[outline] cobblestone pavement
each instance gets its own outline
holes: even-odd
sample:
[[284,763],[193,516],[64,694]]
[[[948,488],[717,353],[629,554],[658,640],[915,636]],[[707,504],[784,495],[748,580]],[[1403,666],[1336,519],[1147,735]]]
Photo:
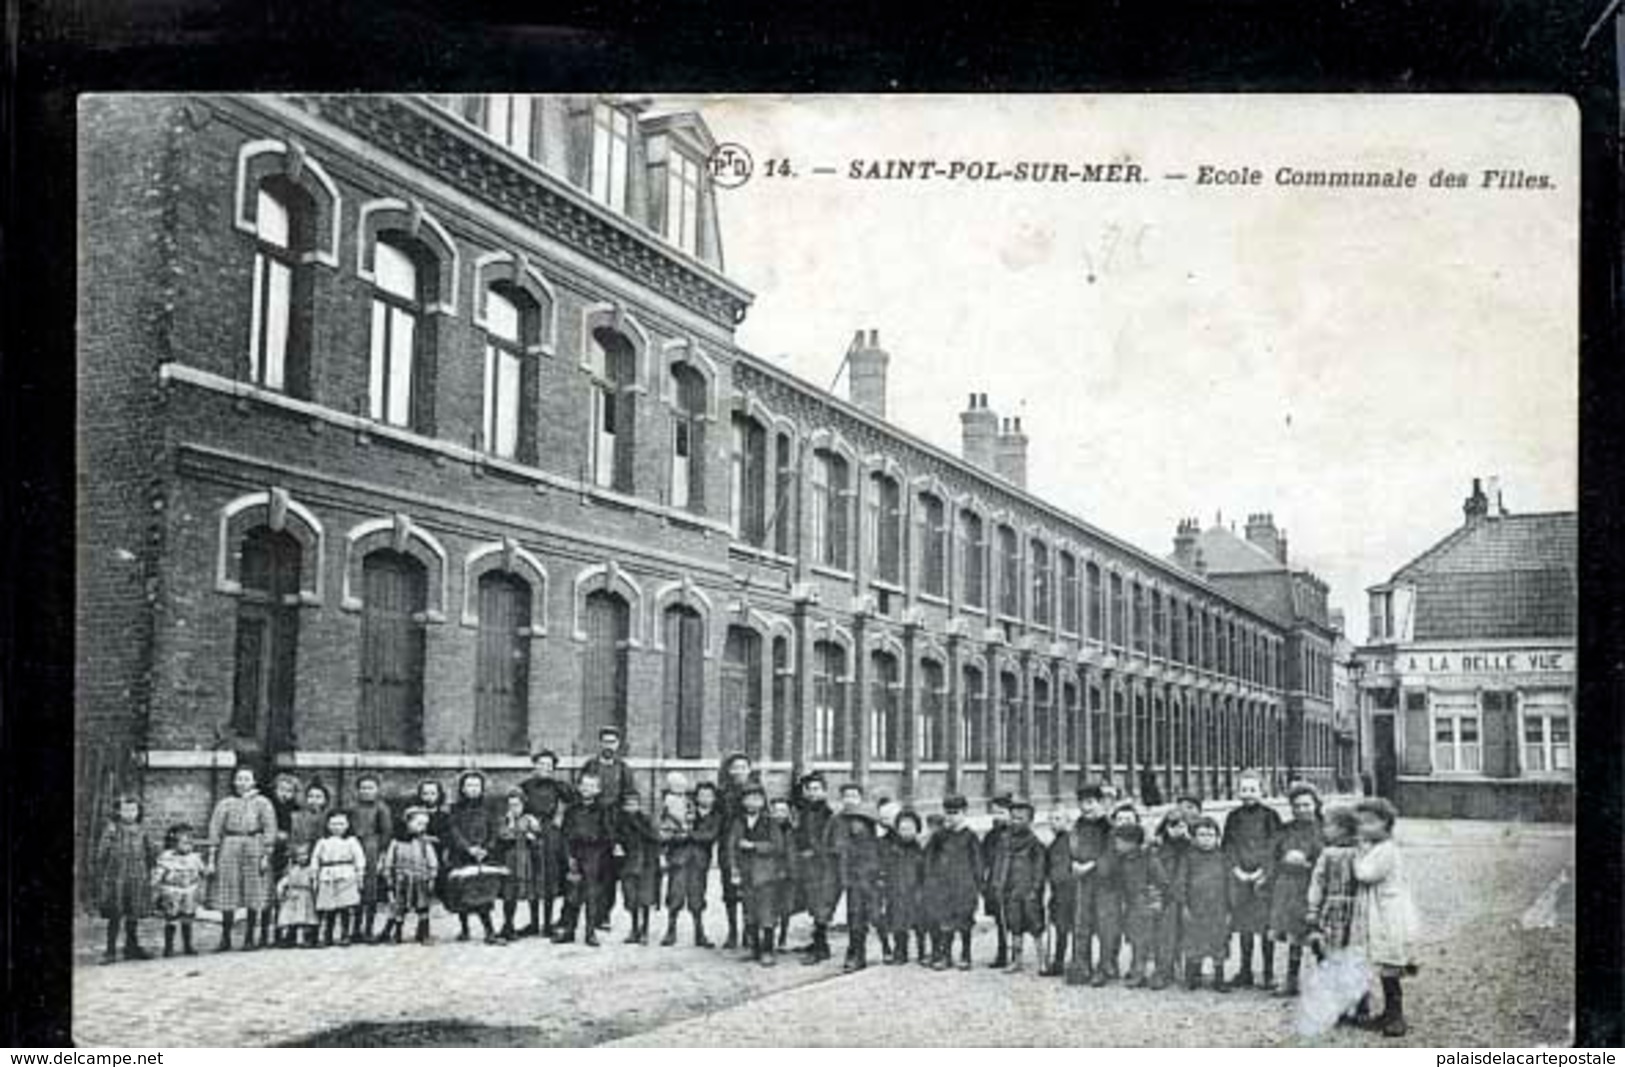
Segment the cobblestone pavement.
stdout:
[[[212,954],[216,927],[199,925],[200,957],[100,966],[94,962],[101,924],[82,923],[77,943],[74,988],[75,1035],[80,1044],[138,1046],[305,1044],[586,1045],[613,1042],[683,1045],[1293,1044],[1290,1004],[1250,991],[1229,994],[1066,988],[1059,981],[999,974],[979,965],[972,974],[881,966],[843,977],[835,964],[807,968],[788,958],[771,970],[733,961],[734,954],[689,947],[686,922],[678,948],[624,945],[625,916],[599,949],[524,940],[504,948],[451,941],[456,921],[436,914],[436,944]],[[1427,927],[1420,975],[1406,983],[1412,1045],[1498,1045],[1564,1042],[1572,1005],[1573,889],[1560,876],[1572,867],[1573,836],[1567,828],[1407,821],[1400,826],[1413,885]],[[1338,1030],[1327,1044],[1381,1044],[1381,1037]],[[991,958],[991,928],[984,922],[974,945],[979,963]],[[720,942],[721,908],[708,910],[710,933]],[[144,942],[152,948],[159,927],[147,923]],[[797,920],[790,940],[801,941],[804,920]]]

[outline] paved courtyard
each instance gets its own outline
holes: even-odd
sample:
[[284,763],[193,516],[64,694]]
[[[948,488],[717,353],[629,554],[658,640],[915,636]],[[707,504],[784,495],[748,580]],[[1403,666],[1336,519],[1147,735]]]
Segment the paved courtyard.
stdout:
[[[315,1044],[506,1045],[589,1045],[616,1042],[660,1045],[1293,1045],[1290,1004],[1249,990],[1228,994],[1068,988],[1055,980],[998,974],[981,965],[992,957],[991,927],[978,927],[974,973],[879,966],[845,977],[836,963],[808,968],[789,958],[770,970],[735,961],[730,954],[689,947],[685,922],[679,948],[625,945],[623,915],[601,949],[524,940],[503,948],[451,941],[456,921],[436,914],[436,945],[212,954],[216,927],[199,926],[200,957],[100,966],[95,961],[101,925],[80,924],[74,981],[75,1035],[80,1044],[142,1046]],[[1573,915],[1571,830],[1565,827],[1406,820],[1399,833],[1426,928],[1419,976],[1407,982],[1408,1044],[1424,1046],[1563,1044],[1572,1010]],[[1382,1037],[1340,1029],[1322,1041],[1337,1045],[1382,1044]],[[721,907],[708,910],[710,933],[720,943]],[[149,948],[162,940],[150,922],[143,937]],[[791,942],[805,932],[798,919]]]

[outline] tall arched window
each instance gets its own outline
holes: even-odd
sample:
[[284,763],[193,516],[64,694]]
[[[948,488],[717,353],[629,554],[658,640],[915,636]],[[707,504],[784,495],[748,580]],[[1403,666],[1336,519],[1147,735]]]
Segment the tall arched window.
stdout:
[[1188,662],[1186,652],[1186,609],[1176,600],[1169,598],[1170,624],[1170,657],[1177,663],[1183,664]]
[[813,753],[816,760],[835,760],[846,758],[846,688],[849,683],[845,649],[834,641],[819,641],[813,647],[813,684],[814,722]]
[[869,723],[869,754],[871,759],[882,761],[896,761],[899,757],[899,738],[900,726],[898,708],[901,685],[897,658],[892,653],[877,650],[871,654],[871,669]]
[[960,714],[960,730],[962,758],[965,763],[980,763],[986,760],[984,733],[986,694],[984,676],[981,670],[975,666],[967,665],[962,668],[962,696]]
[[791,743],[789,723],[789,710],[793,691],[792,687],[793,677],[790,659],[788,638],[776,635],[771,642],[773,681],[771,708],[769,758],[776,760],[789,759]]
[[634,474],[637,360],[635,348],[629,339],[615,330],[600,327],[592,331],[589,366],[594,378],[592,458],[593,480],[596,485],[626,493],[634,492]]
[[703,618],[695,609],[681,605],[674,605],[666,610],[662,619],[665,655],[664,678],[665,722],[677,757],[683,759],[699,758],[702,754],[702,724],[703,718],[705,627]]
[[896,585],[901,583],[902,534],[901,489],[896,479],[884,473],[877,473],[872,476],[869,500],[869,554],[873,578]]
[[1111,572],[1110,579],[1111,613],[1109,642],[1116,647],[1124,647],[1128,644],[1127,606],[1124,594],[1124,584],[1121,575],[1116,572]]
[[1102,765],[1106,763],[1108,725],[1101,688],[1097,685],[1091,685],[1088,689],[1091,739],[1089,757],[1091,763]]
[[761,423],[748,415],[736,413],[732,419],[732,448],[730,478],[731,513],[736,539],[761,548],[766,540],[767,516],[765,484],[767,461],[766,445],[767,433]]
[[363,561],[363,641],[361,671],[361,704],[357,745],[362,751],[420,753],[423,745],[423,690],[425,643],[425,615],[428,597],[428,574],[420,562],[408,555],[382,549],[368,554]]
[[1112,695],[1113,711],[1113,725],[1115,742],[1113,756],[1113,762],[1118,765],[1127,766],[1130,754],[1131,724],[1129,717],[1129,705],[1125,694],[1120,690],[1114,688]]
[[935,660],[927,659],[920,663],[920,705],[916,726],[916,757],[923,762],[937,762],[945,759],[945,732],[946,676],[942,664]]
[[1007,671],[1000,674],[999,714],[1000,718],[1000,747],[999,758],[1002,763],[1018,762],[1022,755],[1023,730],[1020,683],[1016,674]]
[[1164,600],[1161,591],[1153,588],[1150,595],[1151,605],[1151,647],[1152,655],[1159,658],[1167,657],[1168,651],[1168,634]]
[[1083,724],[1078,685],[1069,681],[1062,684],[1063,720],[1063,759],[1065,763],[1083,764],[1087,755],[1083,750]]
[[1148,620],[1144,586],[1138,581],[1131,582],[1133,620],[1132,625],[1134,650],[1142,653],[1148,651]]
[[624,730],[626,725],[628,661],[631,632],[630,606],[619,594],[606,590],[596,590],[585,597],[583,619],[586,638],[583,660],[582,738],[595,738],[599,728],[608,725]]
[[812,505],[811,528],[813,539],[813,560],[824,566],[844,570],[850,569],[850,521],[851,501],[850,468],[845,458],[830,450],[821,449],[814,453],[812,468]]
[[686,364],[675,364],[671,369],[673,383],[671,505],[700,515],[705,513],[705,480],[707,385],[705,378],[698,370]]
[[402,235],[387,233],[378,238],[374,252],[374,285],[371,316],[371,365],[369,383],[370,414],[373,419],[424,432],[432,432],[432,329],[425,315],[425,294],[435,291],[435,284],[429,276],[435,269],[434,260]]
[[947,593],[948,530],[945,506],[941,498],[931,493],[922,493],[919,498],[921,513],[920,523],[921,527],[920,590],[926,594],[943,598]]
[[762,755],[762,715],[763,701],[762,642],[760,636],[751,628],[734,625],[727,629],[722,672],[722,713],[726,749],[736,744],[754,760],[760,760]]
[[308,261],[314,239],[315,208],[308,193],[278,175],[263,179],[257,187],[254,225],[255,245],[253,265],[249,349],[249,380],[255,385],[300,396],[308,395],[308,362],[312,281]]
[[475,687],[475,751],[520,754],[529,750],[528,698],[529,692],[532,590],[529,584],[514,574],[491,570],[478,579],[479,617]]
[[795,464],[796,460],[790,434],[778,433],[775,439],[776,471],[774,501],[773,508],[768,520],[768,525],[772,532],[774,549],[782,555],[790,555],[792,550],[791,534],[795,517],[792,501],[796,483]]
[[1159,694],[1152,697],[1152,741],[1149,761],[1158,769],[1167,763],[1169,752],[1169,733],[1166,702]]
[[1030,604],[1032,620],[1036,625],[1047,628],[1053,625],[1052,586],[1053,577],[1048,546],[1034,537],[1029,543],[1031,579],[1031,591]]
[[1001,525],[996,529],[995,546],[997,557],[997,570],[999,577],[999,613],[1014,618],[1019,618],[1021,613],[1021,587],[1019,545],[1015,531],[1007,525]]
[[1033,763],[1042,765],[1053,763],[1055,756],[1054,718],[1049,680],[1042,676],[1036,676],[1031,680],[1033,704],[1032,755]]
[[983,521],[976,513],[967,509],[959,513],[963,584],[962,599],[966,606],[984,610],[987,606],[986,573],[985,562],[987,548]]
[[241,546],[241,591],[237,611],[232,730],[236,737],[252,741],[267,759],[291,747],[299,622],[298,611],[301,563],[301,547],[290,534],[259,527],[248,533]]
[[503,283],[492,285],[485,296],[484,412],[482,441],[485,449],[498,456],[534,463],[536,366],[528,353],[540,344],[541,314],[534,301],[523,291]]
[[1059,554],[1060,564],[1061,609],[1061,627],[1066,633],[1076,634],[1080,632],[1080,599],[1079,576],[1076,557],[1072,553],[1063,551]]
[[1095,562],[1089,562],[1086,566],[1087,604],[1087,634],[1089,638],[1098,641],[1103,639],[1104,614],[1102,581],[1100,568]]

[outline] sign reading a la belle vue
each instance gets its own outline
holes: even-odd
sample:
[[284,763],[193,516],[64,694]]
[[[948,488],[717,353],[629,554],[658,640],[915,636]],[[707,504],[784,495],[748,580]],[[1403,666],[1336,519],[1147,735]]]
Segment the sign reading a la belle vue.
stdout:
[[1466,674],[1560,672],[1572,670],[1572,652],[1551,649],[1531,650],[1496,650],[1408,652],[1396,657],[1398,670],[1408,673],[1437,674]]

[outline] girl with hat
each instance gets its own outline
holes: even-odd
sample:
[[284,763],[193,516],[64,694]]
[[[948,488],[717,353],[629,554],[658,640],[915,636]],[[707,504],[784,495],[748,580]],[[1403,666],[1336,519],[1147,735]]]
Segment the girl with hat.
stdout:
[[413,804],[403,814],[407,838],[391,840],[380,861],[380,876],[388,890],[391,910],[379,942],[401,942],[405,918],[409,913],[416,916],[415,940],[421,944],[429,942],[429,908],[439,872],[438,856],[432,840],[428,835],[431,813],[425,806]]
[[444,843],[447,864],[451,869],[447,881],[447,907],[458,914],[460,926],[459,942],[470,938],[468,917],[471,913],[478,915],[488,945],[503,944],[492,925],[492,910],[499,882],[494,880],[500,872],[486,873],[485,868],[497,843],[497,826],[485,796],[486,776],[477,770],[467,770],[459,777],[457,798],[449,814],[447,830],[449,841]]

